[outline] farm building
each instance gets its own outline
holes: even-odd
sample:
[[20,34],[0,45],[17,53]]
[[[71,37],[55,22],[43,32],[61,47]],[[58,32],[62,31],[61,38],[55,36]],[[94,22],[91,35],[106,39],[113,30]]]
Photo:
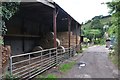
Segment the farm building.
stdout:
[[[12,20],[7,21],[7,27],[8,31],[4,38],[5,42],[5,45],[10,45],[12,50],[12,55],[18,54],[26,52],[32,51],[34,47],[39,46],[40,46],[44,49],[48,48],[52,48],[56,46],[52,45],[56,42],[53,39],[55,35],[52,35],[55,34],[57,34],[56,39],[57,37],[60,41],[62,46],[67,47],[69,47],[69,33],[68,29],[69,27],[68,22],[69,24],[68,17],[69,17],[72,19],[70,25],[71,23],[70,28],[71,28],[70,33],[71,46],[74,45],[75,47],[76,43],[76,33],[78,36],[77,45],[79,44],[80,38],[79,40],[80,30],[80,25],[73,19],[62,9],[58,6],[56,4],[56,13],[58,14],[54,14],[54,6],[51,6],[53,7],[41,3],[37,3],[33,2],[35,3],[21,3],[20,10],[16,13],[17,14],[10,19]],[[56,18],[56,32],[58,33],[54,33],[54,27],[53,27],[55,23],[54,20],[54,16],[58,16]],[[53,32],[53,34],[52,34],[51,32]],[[77,30],[76,28],[77,25]],[[52,44],[47,44],[50,43]]]
[[[62,51],[55,51],[59,48],[60,50],[61,48],[63,53],[70,53],[70,50],[70,49],[74,47],[76,51],[80,49],[80,33],[81,25],[72,17],[57,4],[54,2],[50,0],[39,0],[39,2],[21,2],[19,9],[19,11],[8,21],[6,21],[6,25],[8,30],[6,35],[4,35],[4,45],[8,47],[11,50],[9,51],[12,57],[10,57],[10,63],[9,68],[11,72],[11,73],[15,73],[15,75],[22,77],[27,78],[33,75],[32,77],[34,77],[36,75],[31,74],[31,75],[27,73],[24,74],[28,75],[27,76],[23,75],[23,76],[20,74],[23,74],[24,72],[18,72],[21,71],[27,71],[31,73],[28,69],[26,70],[25,66],[30,69],[32,68],[30,66],[34,66],[35,64],[29,66],[29,64],[35,60],[39,61],[38,57],[39,57],[41,61],[44,58],[48,57],[47,53],[49,53],[51,54],[49,55],[54,57],[52,61],[55,64],[54,62],[56,61],[55,55],[60,52]],[[39,53],[43,55],[47,55],[47,56],[42,57],[42,59],[38,56],[41,56],[37,53]],[[19,66],[14,66],[19,63],[20,63]],[[22,61],[26,63],[22,65]],[[40,73],[40,70],[37,72],[36,73]],[[38,66],[37,66],[33,68],[38,68]],[[34,55],[34,53],[37,54],[39,55]],[[23,69],[19,67],[24,67]],[[5,68],[6,66],[5,64],[5,66],[3,65]],[[68,52],[65,51],[69,50]],[[21,62],[16,62],[19,61],[21,61]],[[36,72],[32,71],[33,72],[35,73]],[[55,52],[54,54],[52,53]],[[8,58],[3,58],[6,59]],[[33,59],[31,58],[34,58],[34,60]],[[6,62],[7,64],[7,59]],[[23,61],[20,60],[25,60]],[[28,61],[29,60],[30,60],[32,61]]]

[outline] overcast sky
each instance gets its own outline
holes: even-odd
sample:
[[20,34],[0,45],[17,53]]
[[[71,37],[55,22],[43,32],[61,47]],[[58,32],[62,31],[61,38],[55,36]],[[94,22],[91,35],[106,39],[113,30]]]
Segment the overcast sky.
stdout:
[[58,4],[66,11],[80,23],[84,22],[94,17],[95,16],[102,15],[106,16],[104,15],[108,15],[109,8],[108,10],[107,5],[103,4],[100,3],[112,1],[113,0],[53,0]]

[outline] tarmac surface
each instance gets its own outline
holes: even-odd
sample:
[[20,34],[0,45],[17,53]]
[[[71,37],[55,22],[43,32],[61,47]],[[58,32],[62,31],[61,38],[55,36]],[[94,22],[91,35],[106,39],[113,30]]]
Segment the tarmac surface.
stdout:
[[81,55],[79,59],[79,57],[76,58],[77,62],[77,63],[68,73],[63,76],[63,78],[118,78],[118,70],[115,65],[111,62],[109,58],[108,59],[109,50],[104,47],[106,46],[93,46],[91,47],[90,47],[83,52],[83,56],[81,58]]

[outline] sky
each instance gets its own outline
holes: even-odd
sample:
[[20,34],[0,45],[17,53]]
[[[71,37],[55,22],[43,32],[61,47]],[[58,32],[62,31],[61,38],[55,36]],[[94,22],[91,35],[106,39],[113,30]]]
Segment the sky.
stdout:
[[102,3],[109,2],[113,0],[53,0],[68,13],[77,21],[80,23],[85,22],[89,20],[95,16],[104,15],[105,16],[109,14],[109,12],[108,14],[109,10],[106,4],[100,4]]

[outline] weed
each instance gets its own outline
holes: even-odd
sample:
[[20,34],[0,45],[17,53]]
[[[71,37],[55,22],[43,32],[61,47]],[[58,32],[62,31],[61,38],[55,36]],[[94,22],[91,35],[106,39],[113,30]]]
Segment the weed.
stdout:
[[74,66],[75,62],[68,62],[70,63],[62,64],[61,63],[59,70],[62,72],[66,72],[72,68]]
[[39,75],[36,77],[38,80],[57,80],[57,77],[53,74],[48,74],[47,76]]

